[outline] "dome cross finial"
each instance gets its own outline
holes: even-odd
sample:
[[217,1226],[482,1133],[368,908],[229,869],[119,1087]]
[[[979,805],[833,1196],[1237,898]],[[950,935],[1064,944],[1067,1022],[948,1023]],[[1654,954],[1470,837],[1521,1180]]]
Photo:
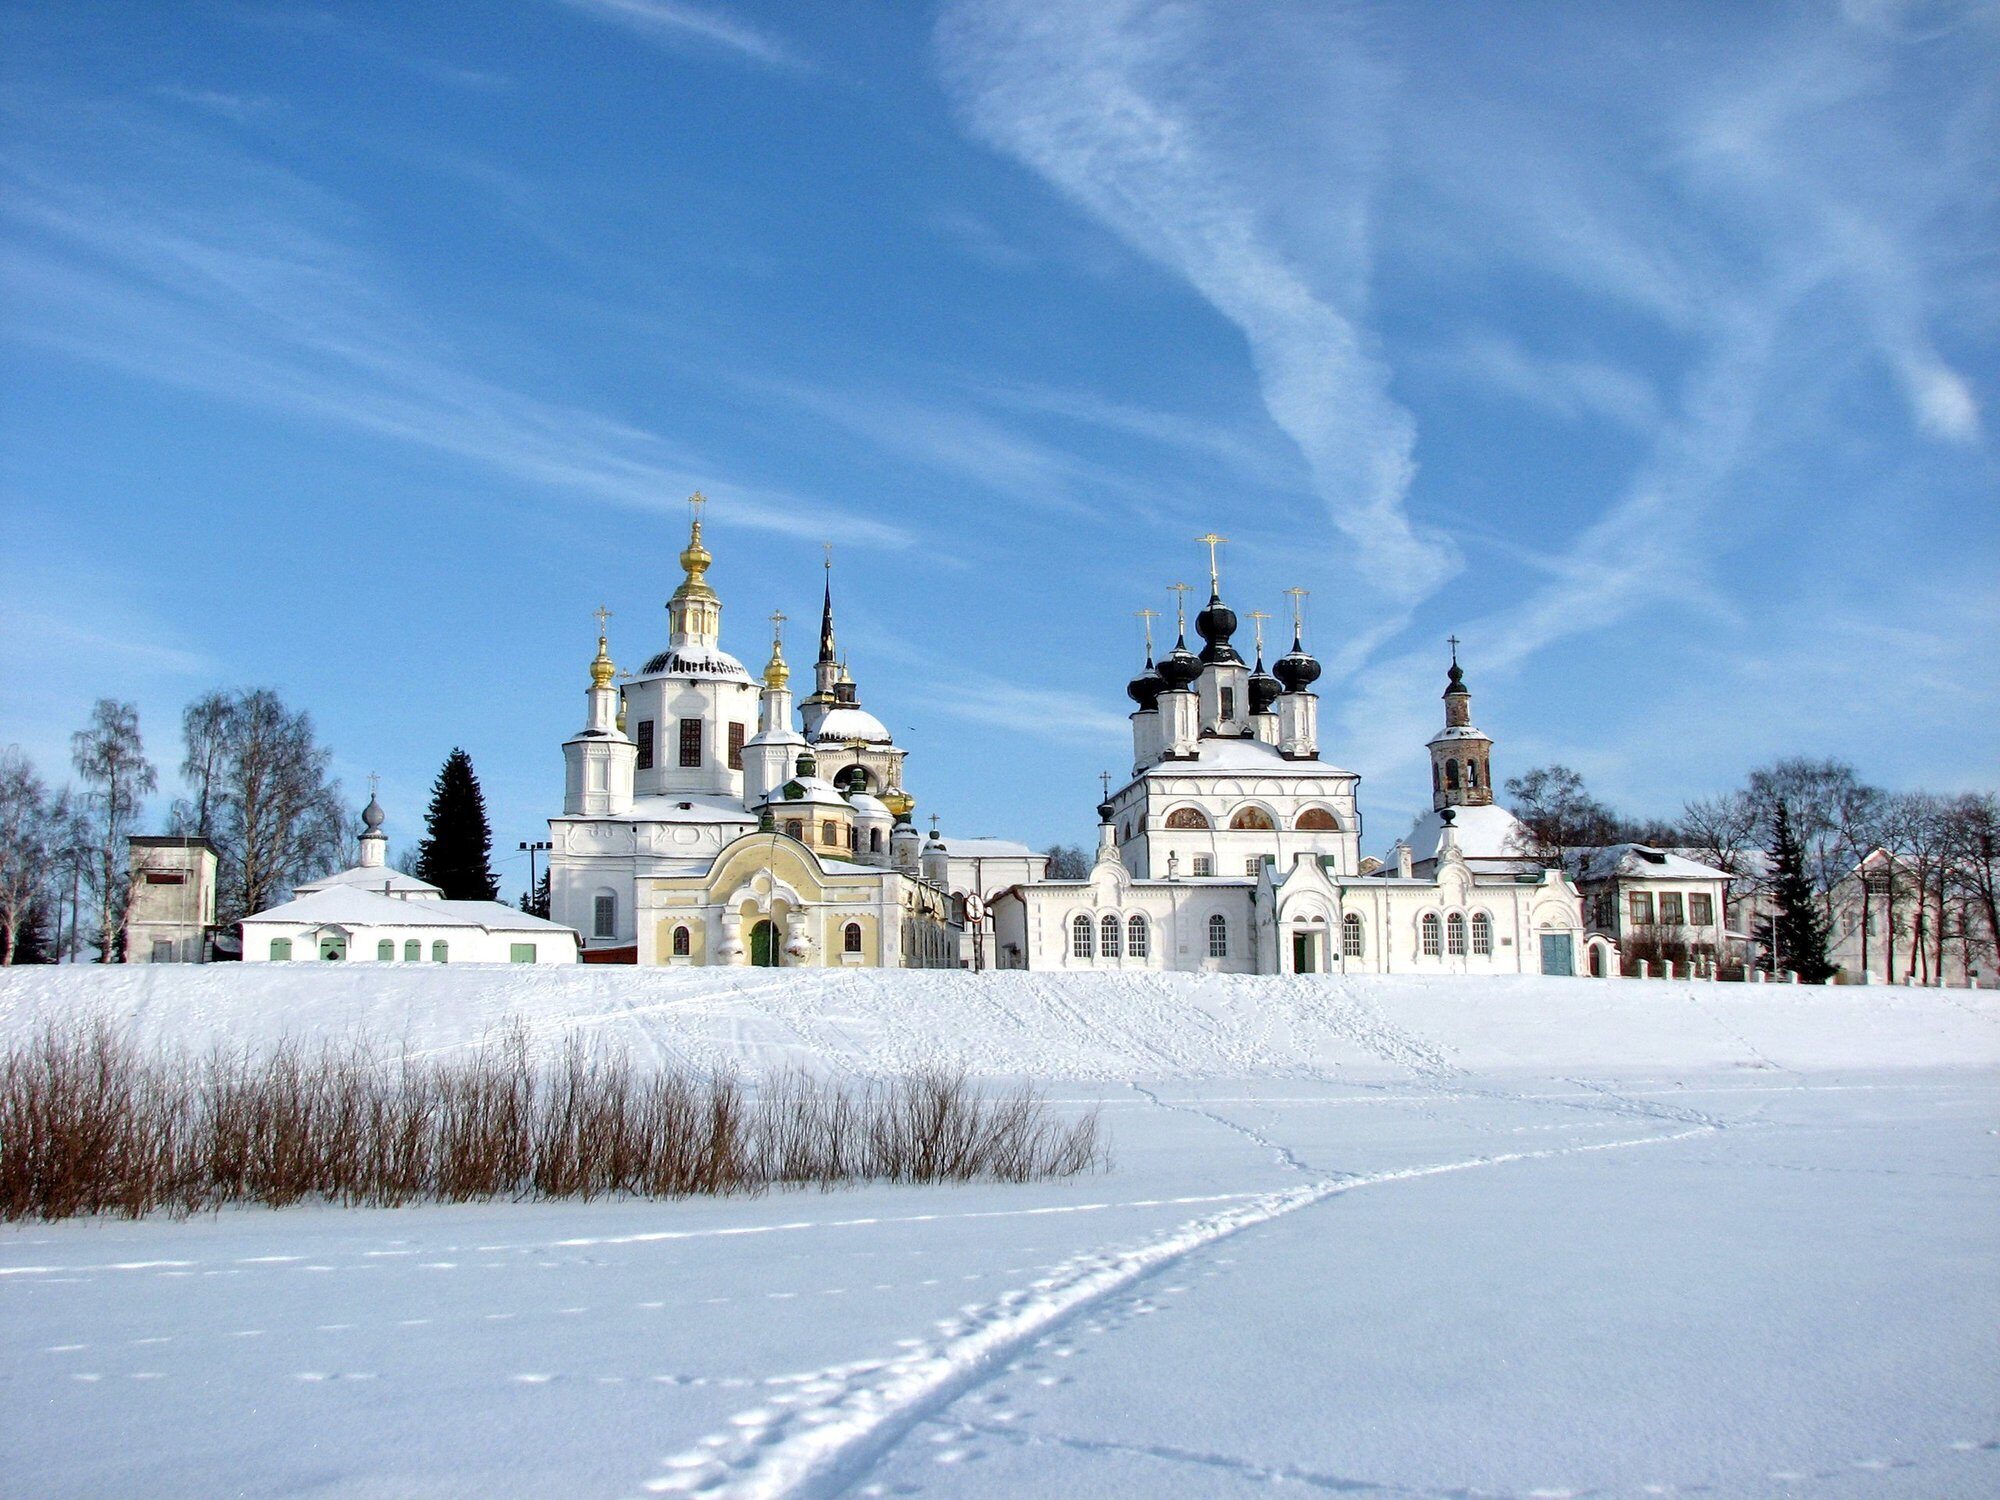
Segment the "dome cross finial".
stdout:
[[1291,597],[1295,639],[1295,645],[1302,645],[1304,601],[1309,595],[1310,591],[1298,586],[1284,591],[1287,596]]
[[1461,643],[1455,633],[1447,638],[1451,654],[1451,664],[1457,667],[1457,647]]
[[1149,661],[1153,655],[1154,646],[1152,622],[1159,616],[1159,611],[1148,608],[1135,611],[1135,617],[1141,619],[1144,633],[1146,657]]
[[1185,600],[1192,587],[1184,582],[1176,582],[1169,585],[1169,590],[1176,595],[1176,614],[1178,635],[1184,640],[1186,628]]
[[1209,569],[1212,595],[1219,595],[1219,570],[1217,548],[1227,540],[1212,531],[1196,539],[1198,542],[1207,546],[1209,554]]

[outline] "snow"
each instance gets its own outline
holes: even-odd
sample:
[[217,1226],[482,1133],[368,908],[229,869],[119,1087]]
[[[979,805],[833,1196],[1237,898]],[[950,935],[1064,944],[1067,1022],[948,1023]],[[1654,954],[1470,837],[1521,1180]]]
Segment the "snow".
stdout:
[[602,971],[459,966],[391,971],[299,966],[13,972],[0,978],[0,1032],[82,1008],[189,1045],[361,1029],[435,1052],[465,1046],[511,1014],[546,1042],[577,1031],[639,1054],[763,1070],[800,1063],[880,1072],[941,1059],[990,1077],[1033,1075],[1064,1110],[1100,1104],[1115,1160],[1107,1172],[1056,1183],[778,1195],[742,1200],[235,1212],[187,1223],[77,1222],[0,1230],[0,1428],[10,1492],[56,1496],[314,1492],[326,1495],[1193,1495],[1344,1491],[1418,1495],[1982,1495],[2000,1488],[1993,1144],[2000,1127],[2000,993],[1598,981]]
[[465,928],[508,932],[569,933],[571,929],[496,901],[427,899],[412,900],[346,885],[331,885],[244,919],[251,924],[362,925]]
[[[1532,839],[1513,812],[1497,804],[1453,807],[1453,832],[1460,854],[1469,861],[1509,860],[1525,868],[1535,865],[1528,852],[1532,847]],[[1416,862],[1436,858],[1444,825],[1440,810],[1433,809],[1419,816],[1406,840]]]
[[1678,852],[1633,843],[1573,851],[1574,877],[1581,881],[1600,881],[1616,877],[1686,881],[1729,881],[1729,874]]

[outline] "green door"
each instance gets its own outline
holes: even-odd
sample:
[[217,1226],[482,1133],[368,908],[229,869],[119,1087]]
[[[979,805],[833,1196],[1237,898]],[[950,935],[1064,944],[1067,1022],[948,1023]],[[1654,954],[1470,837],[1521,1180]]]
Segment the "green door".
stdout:
[[1303,932],[1294,933],[1294,972],[1303,974],[1315,972],[1315,957],[1313,935]]
[[752,966],[760,967],[777,967],[779,955],[773,925],[769,920],[760,920],[752,928],[750,949]]
[[324,961],[343,961],[346,957],[346,940],[344,936],[323,936],[319,944],[319,958]]
[[1544,933],[1541,937],[1542,970],[1545,974],[1573,977],[1575,973],[1572,936],[1566,933]]

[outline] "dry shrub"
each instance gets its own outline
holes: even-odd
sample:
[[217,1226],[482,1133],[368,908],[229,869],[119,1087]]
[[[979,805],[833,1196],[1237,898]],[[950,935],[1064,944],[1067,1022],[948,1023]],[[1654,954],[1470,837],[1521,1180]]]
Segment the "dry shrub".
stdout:
[[0,1053],[0,1219],[57,1219],[82,1214],[187,1214],[232,1204],[284,1205],[306,1201],[393,1207],[410,1202],[716,1194],[880,1180],[904,1183],[1032,1180],[1092,1170],[1104,1161],[1097,1113],[1062,1120],[1028,1086],[983,1098],[959,1071],[929,1070],[875,1084],[786,1072],[753,1093],[732,1075],[675,1068],[638,1072],[625,1057],[596,1055],[572,1037],[548,1064],[534,1062],[525,1031],[516,1025],[458,1060],[384,1059],[361,1038],[309,1049],[288,1041],[263,1052],[149,1053],[107,1023],[48,1024]]

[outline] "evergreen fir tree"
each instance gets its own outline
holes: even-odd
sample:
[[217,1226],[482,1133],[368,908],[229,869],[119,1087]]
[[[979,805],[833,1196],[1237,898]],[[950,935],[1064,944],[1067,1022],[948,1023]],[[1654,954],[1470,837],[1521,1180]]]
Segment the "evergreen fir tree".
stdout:
[[1777,911],[1769,926],[1776,951],[1776,967],[1797,972],[1801,982],[1819,984],[1831,978],[1835,971],[1827,956],[1828,932],[1824,915],[1806,870],[1804,851],[1796,838],[1786,804],[1777,802],[1773,816],[1775,877],[1772,892]]
[[491,831],[479,782],[468,754],[461,748],[453,748],[436,779],[426,819],[426,834],[419,847],[415,876],[440,888],[446,900],[496,900],[499,887],[490,867]]
[[531,892],[524,892],[520,902],[520,908],[524,913],[545,919],[549,917],[550,901],[550,873],[544,870]]

